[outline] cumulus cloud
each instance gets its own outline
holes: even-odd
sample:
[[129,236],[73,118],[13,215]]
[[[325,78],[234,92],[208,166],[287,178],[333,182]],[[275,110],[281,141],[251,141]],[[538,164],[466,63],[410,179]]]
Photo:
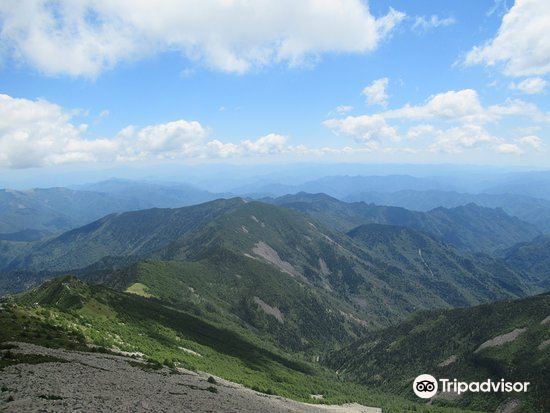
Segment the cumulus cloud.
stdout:
[[343,119],[331,119],[324,122],[324,125],[338,134],[353,136],[357,142],[368,144],[385,140],[398,140],[398,135],[396,129],[388,125],[383,117],[379,115],[364,115],[356,117],[350,116]]
[[430,145],[429,150],[433,152],[461,153],[466,149],[470,149],[478,147],[482,144],[490,142],[498,143],[499,139],[488,133],[486,129],[479,125],[473,124],[466,124],[444,130],[437,130],[435,133],[436,137],[433,143]]
[[388,95],[386,91],[389,81],[390,80],[386,77],[374,81],[368,86],[363,89],[362,94],[367,97],[367,103],[370,105],[380,105],[385,107],[387,105]]
[[295,65],[327,52],[365,53],[376,49],[380,43],[406,15],[391,8],[386,16],[376,17],[372,15],[366,3],[359,0],[306,0],[298,2],[287,0],[234,1],[214,0],[197,1],[187,0],[130,1],[90,0],[64,0],[48,1],[22,0],[5,0],[0,3],[0,38],[4,47],[15,58],[23,61],[50,75],[64,74],[93,77],[123,61],[133,60],[164,51],[179,51],[188,58],[220,71],[243,73],[253,68],[281,62]]
[[523,145],[524,145],[528,146],[537,151],[541,151],[543,144],[543,140],[539,137],[535,135],[527,135],[516,139],[516,141]]
[[526,94],[538,94],[543,93],[548,83],[547,81],[539,77],[534,77],[532,78],[528,78],[516,84],[517,83],[511,82],[508,87],[513,90],[518,90]]
[[471,88],[458,91],[449,91],[430,96],[424,104],[420,105],[412,105],[408,104],[398,109],[388,111],[383,114],[384,117],[389,119],[393,118],[412,119],[418,120],[435,118],[450,119],[460,119],[466,121],[483,120],[486,116],[485,112],[480,102],[477,92]]
[[412,26],[414,30],[425,31],[436,28],[441,27],[449,26],[455,24],[456,20],[452,17],[442,18],[436,15],[433,15],[429,17],[423,16],[417,16],[415,19],[413,26]]
[[32,101],[24,99],[18,99],[2,94],[0,98],[0,166],[14,168],[21,168],[74,161],[93,161],[98,156],[109,153],[114,149],[115,144],[111,141],[103,139],[88,141],[82,138],[82,134],[86,129],[86,125],[73,125],[70,121],[71,116],[58,106],[43,100]]
[[438,119],[452,121],[483,123],[500,120],[504,116],[522,116],[530,118],[537,121],[544,121],[550,119],[549,114],[543,112],[534,104],[523,101],[519,99],[507,99],[504,103],[490,106],[483,106],[476,91],[472,89],[464,89],[457,91],[449,91],[437,94],[428,98],[424,104],[418,105],[412,105],[408,104],[400,108],[386,111],[380,114],[386,119],[402,119],[415,120]]
[[507,154],[519,155],[524,153],[523,150],[518,147],[518,145],[509,143],[502,143],[497,145],[496,144],[495,148],[498,153]]
[[76,125],[72,121],[72,113],[55,104],[42,100],[17,99],[4,94],[0,96],[0,168],[19,168],[38,167],[77,162],[106,162],[152,160],[201,158],[223,158],[243,156],[268,156],[290,152],[294,149],[286,144],[287,140],[285,136],[271,133],[254,140],[247,139],[236,143],[224,142],[216,139],[208,140],[211,132],[197,121],[178,120],[170,122],[142,127],[128,126],[110,138],[97,138],[91,139],[86,137],[87,124]]
[[[322,124],[337,134],[351,136],[359,143],[370,145],[381,143],[398,142],[403,136],[409,140],[432,140],[427,149],[431,152],[461,153],[468,149],[485,148],[491,147],[500,153],[520,153],[527,144],[534,148],[540,143],[536,137],[527,137],[525,141],[507,142],[489,132],[488,127],[498,127],[498,122],[506,118],[516,118],[521,117],[543,124],[550,121],[550,114],[543,112],[534,104],[518,99],[508,99],[502,103],[488,106],[483,105],[476,91],[472,89],[449,91],[432,95],[419,105],[407,104],[401,107],[367,115],[328,119]],[[398,131],[398,127],[407,130],[402,136]],[[513,146],[518,146],[518,151],[513,150]]]
[[500,27],[495,37],[483,45],[474,47],[466,56],[465,61],[466,65],[479,64],[484,64],[488,66],[503,65],[504,74],[511,76],[523,76],[542,75],[550,73],[550,37],[548,33],[550,29],[550,2],[546,0],[516,0],[515,4],[504,16]]

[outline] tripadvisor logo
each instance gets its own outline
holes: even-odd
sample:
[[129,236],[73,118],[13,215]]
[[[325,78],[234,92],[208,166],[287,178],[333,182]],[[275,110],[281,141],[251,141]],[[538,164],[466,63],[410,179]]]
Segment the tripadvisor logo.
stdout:
[[437,393],[438,389],[438,383],[436,379],[432,376],[428,374],[421,374],[414,380],[413,385],[413,390],[416,395],[421,398],[425,398],[427,399],[433,397]]
[[462,382],[455,379],[436,379],[432,376],[428,374],[421,374],[413,381],[413,391],[418,397],[427,399],[431,398],[437,394],[439,388],[446,393],[455,393],[459,395],[466,392],[479,393],[494,393],[501,392],[505,393],[516,392],[527,392],[530,382],[508,382],[503,379],[499,381],[495,381],[488,379],[482,382]]

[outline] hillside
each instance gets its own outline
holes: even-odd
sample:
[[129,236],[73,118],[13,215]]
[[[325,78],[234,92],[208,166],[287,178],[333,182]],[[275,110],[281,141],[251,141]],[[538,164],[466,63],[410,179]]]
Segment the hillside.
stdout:
[[[7,340],[85,351],[126,355],[126,363],[133,367],[175,378],[180,374],[189,375],[198,370],[244,385],[260,393],[274,394],[311,403],[313,394],[322,394],[326,403],[356,402],[371,406],[381,406],[385,412],[398,413],[416,410],[418,406],[402,398],[371,391],[363,386],[340,382],[332,372],[279,351],[256,339],[244,330],[237,331],[165,305],[159,301],[119,292],[100,286],[88,285],[72,277],[62,277],[48,282],[35,289],[2,302],[3,310],[0,314],[0,342],[3,348],[0,369],[15,367],[27,362],[37,366],[33,380],[39,380],[41,364],[45,370],[60,359],[46,354],[52,354],[72,360],[85,359],[90,363],[82,366],[92,369],[97,360],[86,353],[41,353],[47,355],[31,355],[17,351],[18,346],[6,345]],[[222,392],[220,380],[210,379],[207,386],[202,380],[199,388],[213,387],[207,391]],[[95,375],[101,374],[105,383],[113,379],[105,375],[110,369],[95,369]],[[455,410],[432,407],[427,412],[459,412]],[[91,373],[86,371],[73,378],[77,382]],[[7,385],[6,392],[17,385],[15,380]],[[15,393],[16,400],[23,395]],[[106,355],[104,361],[113,357]]]
[[29,254],[16,258],[7,265],[6,270],[23,269],[34,271],[63,271],[84,268],[103,258],[111,256],[140,256],[165,246],[208,221],[243,202],[236,198],[231,200],[220,200],[195,206],[173,209],[163,209],[157,208],[109,215],[82,227],[66,232],[55,238],[34,245]]
[[546,289],[550,288],[550,236],[547,235],[536,238],[529,242],[518,244],[503,252],[503,256],[508,265],[519,270],[528,272],[539,279],[540,285]]
[[536,227],[506,214],[503,210],[480,207],[474,204],[470,204],[453,208],[444,208],[440,207],[427,212],[413,211],[398,207],[382,206],[360,202],[347,203],[323,194],[314,194],[301,193],[294,195],[289,195],[274,199],[266,199],[267,202],[271,202],[277,205],[298,210],[311,216],[315,219],[342,231],[347,231],[362,224],[375,223],[402,226],[426,232],[435,236],[442,241],[467,251],[491,252],[497,249],[509,247],[519,242],[529,241],[540,234]]
[[[413,287],[421,294],[432,294],[436,297],[443,297],[454,306],[468,305],[474,302],[483,301],[482,296],[502,289],[512,292],[518,296],[522,295],[531,280],[523,280],[503,262],[482,254],[470,255],[440,241],[424,233],[403,227],[375,224],[367,224],[354,229],[347,234],[362,245],[380,260],[390,266],[394,274],[403,274],[403,278],[409,278],[411,274],[417,274],[415,282],[419,285]],[[431,292],[425,290],[424,285],[432,286]]]
[[[531,382],[532,386],[526,394],[514,394],[513,398],[520,398],[523,412],[547,412],[550,408],[550,371],[547,367],[550,363],[550,295],[546,294],[515,301],[503,301],[470,308],[419,313],[402,323],[384,330],[370,333],[352,345],[327,357],[326,363],[338,371],[342,377],[360,382],[375,388],[391,389],[408,397],[414,397],[411,386],[413,380],[420,372],[432,374],[436,377],[455,378],[465,381],[480,381],[489,378]],[[493,411],[505,398],[498,394],[478,396],[474,393],[467,393],[460,397],[451,397],[445,403],[482,410]]]

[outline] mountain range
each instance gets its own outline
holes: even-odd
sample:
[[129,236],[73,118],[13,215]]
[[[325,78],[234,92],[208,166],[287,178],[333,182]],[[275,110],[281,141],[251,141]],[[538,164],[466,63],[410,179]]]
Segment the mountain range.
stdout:
[[23,241],[33,241],[57,233],[83,225],[112,213],[144,209],[155,207],[178,207],[195,204],[219,198],[220,196],[182,184],[159,184],[116,179],[80,186],[77,189],[59,188],[36,189],[20,191],[6,189],[0,190],[0,240]]
[[[544,367],[548,363],[547,329],[548,295],[538,295],[550,287],[548,263],[549,238],[537,227],[503,210],[474,204],[418,210],[356,202],[345,202],[325,194],[300,193],[273,198],[224,197],[183,207],[179,204],[213,196],[182,187],[179,198],[166,185],[109,181],[76,189],[46,189],[44,194],[10,193],[10,215],[17,222],[19,200],[54,215],[59,211],[68,219],[62,225],[40,226],[23,239],[10,233],[0,241],[0,306],[0,341],[17,340],[89,351],[95,349],[136,354],[153,370],[160,362],[171,368],[201,369],[262,391],[306,401],[319,394],[329,402],[360,401],[395,413],[416,410],[457,412],[466,409],[485,411],[507,407],[508,398],[441,395],[420,408],[411,401],[410,383],[419,370],[471,379],[496,376],[532,379],[536,390],[519,401],[524,412],[544,412],[547,406]],[[104,211],[109,212],[78,225],[91,210]],[[142,208],[149,203],[163,203],[167,207]],[[135,206],[125,211],[109,211],[127,204]],[[63,195],[73,202],[63,211]],[[529,206],[541,201],[524,197]],[[429,345],[413,354],[428,339]]]
[[532,197],[526,195],[505,193],[501,194],[480,193],[476,194],[437,190],[422,191],[418,190],[404,190],[395,192],[359,192],[346,197],[343,201],[350,202],[362,201],[379,205],[403,207],[407,209],[419,211],[428,211],[439,207],[452,208],[473,203],[479,206],[491,208],[501,208],[508,214],[534,225],[540,230],[546,233],[550,231],[550,200]]
[[382,206],[360,202],[347,203],[324,194],[315,194],[299,193],[295,195],[288,195],[273,199],[268,197],[265,201],[303,212],[336,229],[346,231],[356,226],[367,223],[376,223],[403,226],[429,233],[442,241],[461,249],[471,251],[492,252],[498,249],[509,247],[519,242],[529,241],[541,233],[535,226],[508,215],[501,209],[484,208],[473,204],[451,208],[439,207],[426,212],[408,210],[400,207]]

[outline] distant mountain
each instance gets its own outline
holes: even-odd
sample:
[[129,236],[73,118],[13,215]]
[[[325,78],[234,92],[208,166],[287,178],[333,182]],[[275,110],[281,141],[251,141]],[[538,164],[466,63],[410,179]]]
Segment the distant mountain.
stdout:
[[536,238],[529,242],[519,243],[503,252],[503,256],[508,265],[519,270],[528,272],[534,276],[539,278],[541,286],[546,289],[550,289],[550,236],[547,235]]
[[532,171],[528,172],[518,173],[508,175],[500,178],[497,182],[494,182],[486,188],[485,188],[483,192],[494,194],[520,194],[543,199],[550,200],[550,171]]
[[251,185],[235,188],[233,192],[244,195],[260,197],[273,196],[278,196],[300,192],[319,193],[324,193],[339,198],[345,198],[353,195],[359,192],[371,191],[386,192],[391,192],[409,189],[425,190],[440,189],[442,190],[452,188],[452,184],[448,183],[444,184],[442,182],[428,178],[420,178],[407,175],[381,175],[361,176],[338,175],[334,176],[327,176],[296,185],[282,184],[275,183]]
[[436,190],[421,191],[417,190],[405,190],[394,192],[361,192],[350,195],[344,200],[348,202],[362,201],[379,205],[404,207],[411,210],[426,211],[439,207],[451,208],[474,203],[480,206],[491,208],[501,208],[508,214],[519,218],[534,225],[541,231],[550,233],[550,200],[541,199],[519,194],[491,194],[485,193],[473,194]]
[[106,194],[86,191],[78,191],[65,188],[50,188],[46,189],[34,189],[25,191],[5,190],[0,190],[0,231],[1,239],[33,240],[37,230],[44,234],[59,232],[91,221],[113,212],[136,209],[144,206],[131,201],[112,197]]
[[0,190],[0,240],[33,241],[43,238],[48,235],[80,226],[112,213],[159,207],[180,207],[204,202],[223,197],[182,184],[166,185],[123,180],[109,180],[75,189],[59,188],[35,189],[23,191],[7,190]]
[[445,242],[465,250],[474,251],[491,252],[497,249],[509,247],[516,243],[531,240],[540,234],[536,227],[506,214],[503,210],[486,208],[473,204],[452,208],[437,208],[427,212],[413,211],[398,207],[379,206],[362,202],[346,203],[324,194],[315,194],[300,193],[273,199],[265,199],[265,201],[306,213],[315,219],[339,230],[347,231],[356,226],[368,223],[378,223],[408,227],[428,233]]
[[132,201],[143,206],[141,209],[156,207],[159,208],[173,208],[180,207],[202,203],[227,196],[224,194],[216,194],[199,189],[191,185],[178,183],[163,183],[147,182],[119,179],[110,179],[108,180],[79,186],[78,189],[108,194],[120,198]]
[[527,393],[494,393],[491,397],[474,393],[438,395],[434,404],[443,403],[483,411],[495,411],[500,404],[502,410],[510,399],[520,400],[520,409],[515,411],[544,413],[550,410],[550,308],[550,293],[515,301],[503,301],[470,308],[422,312],[395,326],[368,334],[355,343],[327,357],[326,363],[338,371],[340,376],[346,379],[360,382],[369,386],[392,391],[414,398],[411,385],[415,377],[420,373],[432,374],[436,378],[455,378],[461,381],[484,381],[488,379],[527,382],[531,383]]

